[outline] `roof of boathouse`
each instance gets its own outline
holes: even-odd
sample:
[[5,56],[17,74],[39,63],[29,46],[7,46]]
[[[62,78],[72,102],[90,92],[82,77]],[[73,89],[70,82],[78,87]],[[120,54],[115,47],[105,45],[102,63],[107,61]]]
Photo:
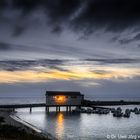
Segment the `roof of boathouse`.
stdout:
[[46,95],[50,96],[61,95],[74,96],[82,96],[84,95],[79,92],[75,91],[46,91]]

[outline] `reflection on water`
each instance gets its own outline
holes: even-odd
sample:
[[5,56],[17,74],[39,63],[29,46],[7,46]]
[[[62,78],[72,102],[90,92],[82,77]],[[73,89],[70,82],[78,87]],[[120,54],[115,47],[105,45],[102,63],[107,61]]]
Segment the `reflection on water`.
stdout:
[[[130,118],[114,118],[112,114],[104,115],[80,113],[68,113],[64,112],[56,113],[53,111],[51,111],[48,115],[45,111],[45,109],[39,108],[36,109],[34,108],[32,113],[29,113],[29,109],[24,109],[26,110],[20,109],[18,110],[17,115],[21,118],[30,123],[34,125],[45,133],[49,132],[51,134],[60,140],[94,140],[92,139],[99,140],[106,140],[106,136],[109,134],[116,134],[114,135],[120,134],[129,135],[131,134],[140,135],[140,123],[139,125],[140,119],[140,115],[131,114]],[[123,106],[122,108],[123,110],[127,108],[133,108],[136,106]],[[50,110],[55,110],[55,107],[54,109],[50,109]],[[137,107],[140,108],[140,106]]]
[[55,130],[56,134],[60,137],[58,138],[61,138],[61,140],[64,133],[64,114],[60,112],[60,113],[57,114],[56,119],[56,132]]

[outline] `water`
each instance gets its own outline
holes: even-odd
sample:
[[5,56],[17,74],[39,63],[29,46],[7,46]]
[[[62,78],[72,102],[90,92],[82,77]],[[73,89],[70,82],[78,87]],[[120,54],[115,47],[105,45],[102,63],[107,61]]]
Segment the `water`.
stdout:
[[45,103],[45,97],[0,97],[0,105],[9,104],[23,104],[38,103]]
[[[30,123],[34,125],[45,133],[49,132],[51,134],[57,138],[61,140],[82,140],[103,139],[107,139],[107,135],[112,135],[117,136],[118,134],[121,135],[125,135],[128,137],[129,135],[133,135],[140,136],[140,115],[136,115],[132,113],[130,118],[116,118],[111,114],[106,115],[90,114],[83,114],[85,113],[77,114],[67,114],[64,112],[57,113],[53,112],[53,110],[48,114],[45,113],[45,109],[43,108],[35,108],[32,113],[29,113],[29,109],[18,109],[18,111],[16,115]],[[132,108],[137,107],[135,106],[122,106],[123,110],[126,108]],[[137,106],[138,107],[140,108],[140,106]]]
[[[45,108],[33,108],[32,113],[29,112],[29,109],[17,109],[17,113],[14,115],[16,115],[40,129],[45,133],[49,133],[51,134],[60,140],[106,140],[108,136],[112,136],[113,138],[111,139],[126,139],[124,138],[118,138],[118,135],[129,137],[127,136],[132,136],[134,137],[130,139],[136,139],[134,138],[140,139],[140,138],[137,137],[140,136],[140,115],[131,114],[130,118],[116,118],[111,114],[106,115],[90,114],[83,114],[85,113],[77,114],[67,114],[64,112],[65,108],[61,108],[62,112],[58,113],[53,112],[55,108],[52,108],[50,113],[48,115],[45,111]],[[29,101],[29,97],[28,100],[24,99],[25,100],[22,99],[23,103],[28,101],[28,103],[44,101],[45,102],[44,98],[35,100],[35,98],[30,100]],[[132,108],[136,107],[136,106],[132,105],[128,106],[122,106],[120,107],[124,110],[127,108],[131,109]],[[20,99],[18,102],[22,103]],[[140,106],[137,106],[139,108],[140,108]],[[125,138],[128,139],[130,138]]]

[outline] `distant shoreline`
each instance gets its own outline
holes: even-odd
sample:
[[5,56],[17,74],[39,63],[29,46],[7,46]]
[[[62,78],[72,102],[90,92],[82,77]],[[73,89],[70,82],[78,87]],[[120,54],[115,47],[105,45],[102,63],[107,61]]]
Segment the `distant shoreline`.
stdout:
[[88,105],[99,106],[109,106],[122,105],[140,105],[140,101],[127,101],[123,100],[117,101],[96,101],[84,100],[83,103],[84,105]]

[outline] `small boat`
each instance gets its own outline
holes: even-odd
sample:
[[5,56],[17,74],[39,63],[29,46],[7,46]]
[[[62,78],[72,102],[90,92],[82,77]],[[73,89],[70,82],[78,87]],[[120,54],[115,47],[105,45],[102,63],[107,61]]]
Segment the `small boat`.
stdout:
[[122,117],[123,115],[122,110],[119,106],[119,109],[118,107],[116,111],[115,109],[115,112],[113,114],[114,117]]
[[122,117],[123,115],[123,113],[121,112],[117,112],[113,113],[113,116],[116,117]]
[[123,117],[129,118],[130,116],[131,111],[128,109],[126,109],[124,114]]
[[138,114],[136,115],[140,114],[140,111],[138,110],[134,112],[136,113],[134,114]]
[[123,116],[123,117],[128,118],[130,117],[130,113],[125,113]]
[[112,108],[110,109],[112,114],[113,113],[115,112],[115,108]]
[[93,109],[89,108],[87,108],[86,113],[92,113]]

